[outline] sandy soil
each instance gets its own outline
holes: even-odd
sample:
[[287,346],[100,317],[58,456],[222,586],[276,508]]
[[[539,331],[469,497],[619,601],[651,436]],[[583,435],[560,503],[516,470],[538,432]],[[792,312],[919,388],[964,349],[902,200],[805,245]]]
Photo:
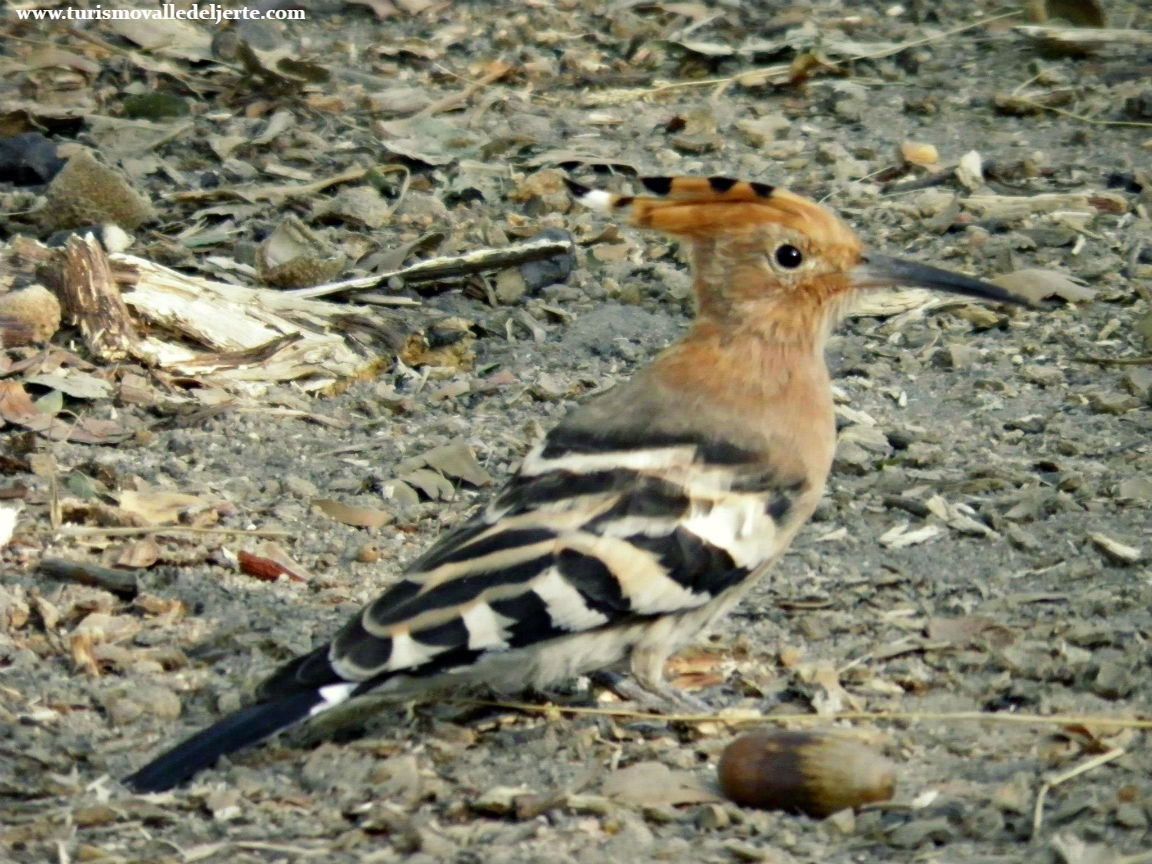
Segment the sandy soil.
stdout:
[[[391,249],[435,227],[459,250],[560,227],[580,241],[571,275],[490,282],[506,291],[492,304],[477,279],[413,293],[421,320],[461,317],[475,335],[473,363],[424,376],[392,365],[325,398],[287,386],[210,411],[98,398],[76,410],[124,423],[136,433],[116,446],[47,441],[8,425],[0,444],[13,455],[2,485],[27,489],[16,540],[0,553],[0,859],[16,861],[432,861],[1111,862],[1151,860],[1152,756],[1140,720],[1150,715],[1152,366],[1091,360],[1148,355],[1152,249],[1148,50],[1113,46],[1087,57],[1046,54],[1005,19],[940,38],[942,33],[1010,9],[994,2],[888,3],[802,4],[777,13],[739,4],[452,4],[377,20],[366,6],[326,4],[272,41],[335,71],[331,80],[292,91],[187,87],[158,71],[152,83],[191,102],[191,129],[154,149],[168,170],[140,175],[160,215],[138,232],[143,250],[190,271],[211,272],[210,254],[239,259],[290,209],[335,242]],[[390,708],[340,731],[282,736],[161,797],[133,797],[116,780],[171,742],[241,704],[276,664],[326,638],[349,612],[395,580],[403,565],[492,491],[456,480],[450,493],[403,506],[387,493],[423,452],[462,439],[498,485],[535,437],[578,401],[626,376],[684,329],[689,308],[686,268],[669,242],[610,227],[546,191],[554,168],[622,190],[633,174],[728,174],[798,188],[838,209],[874,247],[987,277],[1037,267],[1084,280],[1094,299],[1026,311],[953,306],[847,321],[829,347],[841,411],[842,445],[825,500],[773,577],[671,672],[717,708],[782,715],[876,712],[891,718],[849,721],[897,764],[900,785],[893,804],[826,821],[743,809],[715,797],[715,761],[735,732],[725,726],[608,715],[542,713],[456,702]],[[239,176],[200,143],[207,135],[257,135],[275,109],[289,112],[291,130],[234,156],[248,165],[297,164],[314,176],[403,160],[387,147],[381,80],[425,104],[459,91],[498,58],[519,70],[431,118],[475,139],[467,152],[428,162],[444,131],[409,127],[411,185],[393,219],[375,230],[317,214],[313,200],[250,206],[214,248],[190,250],[173,242],[199,204],[167,193]],[[135,601],[44,576],[41,556],[112,563],[134,539],[54,537],[48,527],[49,484],[31,457],[50,453],[61,491],[106,502],[141,483],[218,501],[219,527],[288,532],[274,541],[308,572],[305,581],[260,582],[231,568],[236,551],[262,549],[255,536],[162,534]],[[797,44],[831,60],[932,36],[931,41],[791,85],[704,84],[795,59]],[[1056,213],[982,212],[973,197],[1082,193]],[[373,530],[344,526],[310,506],[315,497],[393,511],[393,523]],[[678,772],[688,791],[619,781],[621,769],[651,761]],[[903,141],[934,143],[941,178],[900,164]],[[984,157],[986,186],[967,189],[950,168],[972,149]],[[1108,3],[1114,26],[1152,29],[1143,3]],[[108,61],[90,85],[115,92],[133,78]],[[585,707],[602,695],[579,682],[554,700]],[[106,648],[86,671],[77,633]]]

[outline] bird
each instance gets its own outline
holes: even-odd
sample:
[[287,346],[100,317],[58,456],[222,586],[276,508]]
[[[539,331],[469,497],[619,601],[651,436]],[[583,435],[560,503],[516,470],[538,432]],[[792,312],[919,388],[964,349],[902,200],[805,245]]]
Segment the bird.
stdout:
[[832,392],[824,350],[830,330],[861,291],[898,286],[919,286],[992,302],[1028,304],[989,282],[866,249],[855,233],[828,208],[783,188],[725,177],[645,177],[638,195],[616,194],[568,180],[572,198],[595,211],[676,238],[690,250],[696,310],[687,334],[633,376],[576,407],[532,447],[508,483],[472,516],[440,538],[389,587],[356,613],[327,643],[284,664],[258,688],[255,701],[163,753],[122,781],[138,794],[169,790],[233,753],[368,693],[406,701],[478,684],[500,693],[546,689],[583,674],[627,669],[639,692],[676,704],[677,692],[662,679],[666,660],[739,602],[782,556],[822,496],[837,441]]

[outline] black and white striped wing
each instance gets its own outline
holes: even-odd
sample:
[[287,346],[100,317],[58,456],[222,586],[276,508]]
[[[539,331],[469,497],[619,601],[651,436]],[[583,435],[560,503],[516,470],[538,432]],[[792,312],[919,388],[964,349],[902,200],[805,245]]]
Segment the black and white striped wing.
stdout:
[[[527,649],[575,634],[631,625],[642,619],[697,610],[743,580],[750,571],[780,551],[778,521],[787,511],[797,488],[766,490],[772,479],[727,462],[708,462],[709,449],[695,441],[615,450],[608,441],[573,449],[552,436],[529,455],[517,476],[485,510],[442,540],[412,566],[401,581],[363,609],[334,639],[329,650],[277,675],[263,691],[267,697],[287,684],[289,689],[340,680],[357,683],[352,694],[455,670],[477,671],[486,656]],[[525,664],[525,684],[546,685],[549,681],[533,680],[530,663]]]

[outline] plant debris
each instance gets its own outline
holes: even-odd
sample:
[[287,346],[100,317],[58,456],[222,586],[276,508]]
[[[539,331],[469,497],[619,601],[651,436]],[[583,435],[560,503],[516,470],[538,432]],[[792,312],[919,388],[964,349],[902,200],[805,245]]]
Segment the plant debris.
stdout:
[[[1152,393],[1152,96],[1146,67],[1152,10],[1137,0],[880,4],[548,3],[357,0],[314,8],[278,7],[285,20],[43,21],[12,10],[0,23],[0,743],[0,859],[7,861],[679,861],[1147,861],[1152,804],[1149,535]],[[564,179],[635,192],[640,175],[734,176],[797,189],[837,209],[872,248],[1010,284],[1042,308],[1011,310],[911,289],[862,295],[829,345],[841,439],[827,494],[789,553],[710,638],[672,658],[666,677],[716,709],[712,715],[647,716],[587,679],[516,703],[456,694],[432,704],[355,709],[338,736],[326,725],[240,755],[164,798],[133,797],[117,781],[164,745],[249,700],[254,685],[288,657],[310,651],[502,484],[537,438],[572,406],[632,374],[686,328],[692,288],[678,244],[572,208]],[[889,754],[901,781],[893,799],[818,819],[724,801],[715,768],[740,732],[768,724],[803,739],[899,733]],[[886,790],[891,766],[856,754],[875,769],[869,790]]]

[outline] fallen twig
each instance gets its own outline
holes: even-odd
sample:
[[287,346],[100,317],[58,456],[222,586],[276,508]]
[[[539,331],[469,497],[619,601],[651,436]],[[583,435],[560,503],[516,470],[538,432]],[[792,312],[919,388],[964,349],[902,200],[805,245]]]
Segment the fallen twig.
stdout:
[[1129,357],[1119,358],[1102,357],[1098,356],[1084,355],[1070,358],[1074,361],[1079,362],[1092,363],[1100,365],[1123,366],[1148,365],[1152,364],[1152,356]]
[[109,527],[61,526],[56,533],[62,536],[84,537],[89,536],[105,536],[109,537],[161,535],[173,533],[187,533],[207,535],[239,535],[263,538],[281,539],[295,537],[295,532],[279,530],[257,530],[202,527],[174,525],[164,526],[119,526]]
[[467,102],[475,93],[493,83],[508,74],[513,68],[499,61],[495,61],[489,65],[488,70],[481,78],[469,84],[460,92],[451,94],[428,105],[413,116],[424,117],[451,110]]
[[1020,96],[1012,96],[1011,100],[1014,104],[1054,113],[1082,122],[1094,125],[1102,126],[1152,128],[1152,122],[1113,120],[1104,120],[1080,114]]
[[1038,838],[1043,822],[1043,807],[1048,791],[1054,787],[1114,760],[1125,754],[1125,749],[1118,747],[1096,756],[1078,765],[1059,774],[1048,776],[1038,790],[1034,809],[1032,831],[1032,838],[1034,842]]
[[525,242],[505,247],[477,249],[460,254],[429,259],[410,266],[369,276],[287,291],[280,293],[299,298],[314,298],[378,288],[394,278],[409,284],[433,282],[484,271],[501,269],[527,262],[549,258],[570,251],[573,245],[569,239],[560,240],[549,237],[538,237]]
[[85,562],[48,558],[40,561],[39,570],[53,577],[103,589],[123,599],[130,600],[138,594],[136,571],[116,570]]
[[1119,729],[1152,729],[1152,719],[1125,718],[1102,715],[1045,715],[972,711],[948,712],[845,712],[826,715],[808,714],[766,715],[750,712],[727,715],[723,713],[687,715],[646,712],[625,709],[572,706],[461,698],[453,698],[454,703],[503,708],[535,713],[617,717],[632,720],[656,720],[664,722],[697,723],[720,723],[736,728],[772,723],[788,725],[797,724],[828,724],[842,720],[877,722],[986,722],[1012,725],[1105,727]]

